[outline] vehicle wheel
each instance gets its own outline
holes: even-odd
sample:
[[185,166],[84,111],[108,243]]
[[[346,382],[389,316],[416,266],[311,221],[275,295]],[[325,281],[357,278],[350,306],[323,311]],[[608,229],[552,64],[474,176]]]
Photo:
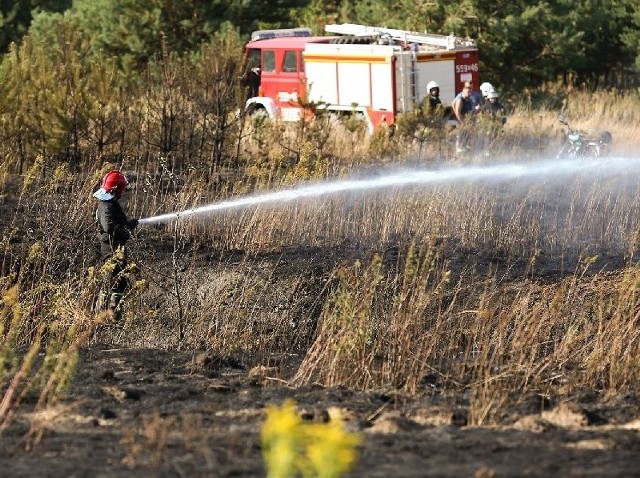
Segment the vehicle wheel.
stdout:
[[268,113],[265,108],[261,107],[255,107],[247,112],[247,116],[248,122],[253,130],[258,130],[263,128],[269,121],[269,117]]
[[253,119],[264,118],[268,118],[268,114],[265,108],[260,106],[252,108],[248,111],[248,115]]

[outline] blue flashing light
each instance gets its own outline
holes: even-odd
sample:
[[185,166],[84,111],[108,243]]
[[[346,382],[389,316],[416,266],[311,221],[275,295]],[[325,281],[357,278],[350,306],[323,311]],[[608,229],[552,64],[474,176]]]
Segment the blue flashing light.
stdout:
[[311,29],[307,28],[294,28],[292,29],[284,29],[264,30],[260,30],[252,32],[251,37],[251,41],[270,39],[284,37],[308,37],[312,35]]

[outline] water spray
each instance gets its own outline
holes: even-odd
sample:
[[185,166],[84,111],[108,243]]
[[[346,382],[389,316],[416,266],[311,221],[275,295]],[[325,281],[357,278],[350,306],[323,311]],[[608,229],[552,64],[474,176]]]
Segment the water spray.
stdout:
[[159,224],[200,215],[210,214],[218,211],[264,204],[292,201],[298,199],[315,197],[344,192],[351,192],[393,187],[399,187],[426,184],[439,184],[462,181],[473,182],[484,180],[497,180],[501,181],[534,176],[546,176],[555,178],[587,171],[596,172],[605,176],[614,172],[628,174],[640,166],[640,159],[618,158],[599,158],[591,160],[550,160],[527,163],[511,163],[480,166],[466,166],[437,170],[409,170],[372,178],[330,181],[310,184],[258,195],[253,195],[224,201],[191,209],[140,219],[138,224]]

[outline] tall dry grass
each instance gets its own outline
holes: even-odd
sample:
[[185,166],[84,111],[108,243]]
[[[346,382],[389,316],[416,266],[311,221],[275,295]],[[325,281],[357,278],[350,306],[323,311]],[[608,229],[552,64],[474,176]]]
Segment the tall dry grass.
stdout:
[[557,122],[558,113],[562,112],[573,127],[595,132],[606,130],[613,134],[613,154],[632,155],[637,151],[637,139],[640,128],[640,93],[636,91],[624,92],[613,90],[586,91],[577,89],[564,90],[553,86],[540,95],[543,99],[532,100],[530,96],[524,95],[519,98],[512,98],[506,101],[511,107],[508,121],[505,132],[517,136],[522,133],[526,137],[532,137],[531,141],[538,141],[543,147],[545,142],[557,143],[563,136],[563,126]]
[[[640,213],[640,182],[631,174],[602,176],[549,174],[508,181],[455,182],[336,195],[222,212],[203,219],[142,227],[132,242],[131,259],[140,266],[149,290],[127,300],[124,322],[106,326],[91,310],[97,286],[96,275],[89,272],[96,264],[92,193],[107,166],[76,174],[44,157],[19,181],[3,174],[3,207],[14,212],[2,233],[1,380],[4,399],[0,412],[4,424],[23,397],[34,392],[43,406],[62,398],[72,372],[76,350],[94,341],[110,340],[129,345],[210,350],[256,362],[269,361],[273,355],[296,354],[303,360],[293,382],[423,392],[427,381],[458,390],[472,401],[474,424],[500,419],[501,406],[524,392],[567,393],[585,386],[616,393],[637,386],[637,267],[635,262]],[[425,144],[384,134],[368,137],[354,124],[335,121],[291,126],[257,124],[242,144],[242,163],[236,171],[221,172],[213,186],[198,166],[175,173],[169,160],[159,158],[152,170],[140,162],[125,163],[123,169],[136,181],[124,205],[132,217],[146,217],[313,180],[327,180],[363,170],[372,175],[414,166],[438,168],[516,159],[525,163],[548,155],[558,134],[557,109],[534,109],[528,104],[515,102],[507,124],[497,143],[500,158],[473,157],[449,162],[439,143]],[[635,147],[639,102],[636,94],[570,92],[564,113],[576,126],[605,128],[613,132],[615,153]],[[42,350],[49,359],[35,360]]]
[[548,285],[524,281],[501,285],[497,276],[462,278],[453,283],[447,263],[438,262],[439,248],[432,245],[418,252],[410,247],[398,271],[383,275],[380,257],[375,257],[370,264],[357,264],[341,270],[339,284],[325,303],[317,335],[294,379],[296,384],[317,383],[324,385],[415,393],[424,387],[425,380],[443,389],[453,389],[470,396],[471,423],[480,424],[499,420],[508,403],[533,393],[548,396],[570,395],[573,390],[590,389],[615,393],[637,387],[640,370],[638,360],[639,346],[637,290],[639,283],[638,267],[629,267],[619,274],[598,273],[587,278],[576,275]]

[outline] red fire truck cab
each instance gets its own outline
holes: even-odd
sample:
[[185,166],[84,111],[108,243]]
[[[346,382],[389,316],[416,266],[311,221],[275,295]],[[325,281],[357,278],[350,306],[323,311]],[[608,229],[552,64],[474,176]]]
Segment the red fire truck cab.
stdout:
[[391,126],[399,113],[410,111],[417,107],[427,93],[426,84],[433,80],[439,84],[441,101],[447,106],[466,81],[472,81],[476,90],[479,84],[478,51],[473,41],[452,36],[427,34],[350,24],[326,25],[325,30],[337,36],[312,36],[309,29],[270,30],[254,32],[252,39],[246,46],[248,66],[247,84],[250,92],[246,105],[247,112],[267,114],[271,118],[292,122],[312,113],[303,106],[313,103],[334,112],[360,112],[367,122],[371,131],[382,125]]

